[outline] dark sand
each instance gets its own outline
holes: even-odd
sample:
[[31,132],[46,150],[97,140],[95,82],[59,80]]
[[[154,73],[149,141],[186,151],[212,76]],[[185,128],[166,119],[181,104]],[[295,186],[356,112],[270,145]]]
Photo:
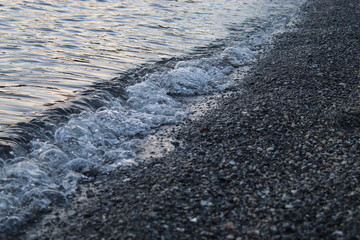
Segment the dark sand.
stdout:
[[291,239],[360,239],[360,83],[360,0],[310,0],[302,9],[304,15],[294,28],[279,35],[274,39],[273,45],[234,92],[220,101],[219,108],[211,111],[198,121],[185,123],[179,132],[174,133],[180,145],[167,157],[150,161],[134,168],[122,169],[109,175],[96,177],[94,181],[84,185],[90,189],[64,210],[55,208],[53,213],[42,220],[37,219],[25,229],[27,235],[7,238],[40,239]]

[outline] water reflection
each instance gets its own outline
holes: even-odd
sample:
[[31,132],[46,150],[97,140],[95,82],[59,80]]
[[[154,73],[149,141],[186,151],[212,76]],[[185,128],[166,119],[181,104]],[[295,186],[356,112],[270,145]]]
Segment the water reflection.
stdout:
[[252,5],[257,5],[257,11],[261,11],[261,1],[242,0],[182,1],[159,0],[155,3],[149,0],[138,1],[128,0],[121,1],[113,0],[102,1],[88,0],[80,1],[58,0],[37,1],[33,0],[3,0],[0,7],[0,125],[14,123],[27,117],[31,117],[53,103],[65,100],[92,83],[109,80],[118,73],[146,62],[179,55],[189,51],[195,46],[204,45],[218,38],[222,38],[229,24],[241,22],[246,18],[252,15]]

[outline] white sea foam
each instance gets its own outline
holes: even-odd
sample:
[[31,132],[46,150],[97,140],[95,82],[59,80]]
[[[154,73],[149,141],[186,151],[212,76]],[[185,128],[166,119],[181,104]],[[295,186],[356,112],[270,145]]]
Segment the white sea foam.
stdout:
[[56,130],[53,141],[46,142],[35,140],[31,142],[32,150],[28,155],[16,158],[4,165],[0,174],[1,184],[0,207],[0,222],[5,226],[13,226],[22,221],[23,215],[20,211],[20,206],[28,205],[30,211],[46,209],[52,204],[60,204],[71,194],[75,191],[78,181],[87,177],[88,173],[92,171],[108,171],[119,166],[130,165],[136,165],[138,160],[137,152],[144,136],[151,134],[160,126],[178,123],[186,117],[186,112],[174,95],[197,95],[225,89],[232,84],[228,77],[234,68],[246,64],[253,58],[254,54],[249,48],[243,46],[227,48],[217,56],[188,61],[179,62],[174,69],[148,75],[145,80],[126,89],[127,99],[126,101],[107,95],[108,100],[106,105],[92,112],[88,111],[73,115],[67,123]]
[[12,215],[22,219],[19,206],[27,204],[33,209],[46,209],[51,204],[57,204],[63,202],[69,194],[74,193],[77,183],[80,179],[87,178],[87,173],[93,171],[108,171],[119,166],[130,165],[136,165],[138,161],[137,153],[144,137],[154,132],[159,126],[178,123],[187,116],[181,102],[177,101],[175,95],[199,95],[227,88],[230,84],[229,75],[234,68],[249,63],[255,54],[249,48],[242,46],[227,48],[216,56],[194,60],[179,62],[175,68],[151,74],[142,82],[126,88],[126,101],[109,95],[106,105],[94,111],[87,111],[71,116],[67,123],[56,130],[53,140],[47,142],[36,140],[31,141],[32,151],[26,156],[17,157],[5,164],[1,172],[0,222],[4,223],[9,226],[19,221],[5,216]]
[[234,82],[229,77],[234,69],[251,63],[256,53],[252,48],[254,44],[259,44],[267,39],[267,35],[261,35],[251,41],[243,42],[235,46],[230,46],[209,57],[178,62],[174,68],[160,71],[145,76],[142,82],[126,88],[126,98],[117,98],[109,94],[105,98],[106,105],[94,111],[84,111],[79,114],[72,115],[67,123],[57,129],[52,140],[44,141],[34,139],[31,143],[31,152],[24,156],[18,156],[5,162],[0,159],[0,186],[0,226],[4,229],[15,226],[23,221],[29,213],[48,209],[53,204],[61,204],[75,192],[79,180],[88,178],[92,173],[110,171],[120,166],[136,166],[140,160],[138,155],[143,139],[156,131],[160,126],[179,123],[185,118],[187,114],[185,109],[177,96],[188,96],[201,95],[221,91],[232,86]]

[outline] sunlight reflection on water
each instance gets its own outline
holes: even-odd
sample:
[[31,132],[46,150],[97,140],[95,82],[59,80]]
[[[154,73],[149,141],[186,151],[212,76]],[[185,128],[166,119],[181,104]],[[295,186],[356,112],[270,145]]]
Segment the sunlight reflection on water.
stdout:
[[224,1],[220,0],[204,1],[178,1],[160,0],[155,3],[148,0],[140,1],[126,0],[121,2],[114,0],[101,1],[89,0],[80,1],[56,0],[37,1],[13,0],[5,0],[0,5],[0,115],[0,126],[6,124],[13,123],[35,115],[47,106],[57,102],[61,102],[74,95],[75,92],[97,82],[109,80],[118,74],[146,62],[152,62],[165,58],[177,56],[189,52],[194,46],[203,46],[216,39],[223,38],[229,24],[239,22],[252,15],[254,10],[259,11],[261,2],[268,1],[234,0]]

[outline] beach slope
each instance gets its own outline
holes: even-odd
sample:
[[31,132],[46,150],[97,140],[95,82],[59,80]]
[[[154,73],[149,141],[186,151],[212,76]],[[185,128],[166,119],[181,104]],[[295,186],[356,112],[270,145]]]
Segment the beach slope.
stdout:
[[135,168],[122,169],[105,176],[98,176],[95,182],[87,183],[88,190],[71,205],[64,210],[58,210],[24,230],[23,239],[234,239],[360,239],[360,233],[360,78],[360,2],[352,0],[311,0],[303,6],[300,20],[293,26],[275,37],[268,51],[231,94],[227,94],[219,103],[219,107],[208,112],[199,121],[187,122],[174,136],[176,149],[166,157],[152,160]]

